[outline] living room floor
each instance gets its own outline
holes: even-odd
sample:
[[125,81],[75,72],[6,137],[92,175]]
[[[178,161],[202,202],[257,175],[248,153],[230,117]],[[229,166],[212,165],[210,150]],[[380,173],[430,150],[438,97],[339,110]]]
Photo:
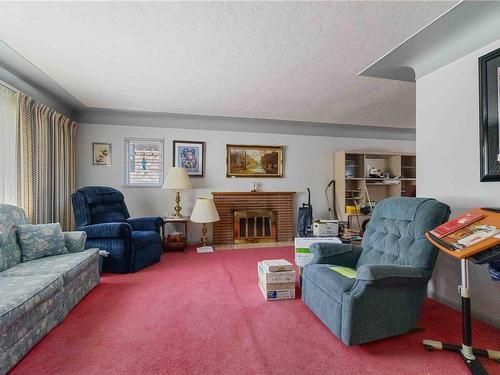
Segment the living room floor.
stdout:
[[[302,303],[299,296],[294,300],[265,302],[257,283],[257,262],[264,259],[283,258],[293,262],[293,247],[230,250],[198,255],[193,247],[182,253],[169,253],[163,256],[160,263],[136,273],[123,275],[104,274],[99,285],[43,340],[13,369],[12,374],[293,374],[468,374],[467,369],[457,355],[447,352],[425,352],[421,344],[423,338],[460,342],[461,323],[459,313],[433,300],[426,298],[419,326],[426,330],[354,347],[345,347]],[[495,349],[500,348],[500,330],[476,320],[473,325],[475,345]],[[500,365],[483,358],[482,362],[491,375],[500,373]]]

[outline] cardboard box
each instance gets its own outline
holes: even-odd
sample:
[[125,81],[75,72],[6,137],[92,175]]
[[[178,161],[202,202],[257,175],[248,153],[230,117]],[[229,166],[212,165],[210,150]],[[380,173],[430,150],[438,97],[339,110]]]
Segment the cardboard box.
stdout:
[[309,246],[314,243],[342,243],[338,237],[295,237],[295,262],[298,267],[303,267],[307,264],[311,262],[314,256],[309,250]]
[[258,274],[259,287],[266,301],[289,299],[295,299],[295,270],[275,271],[269,271],[269,265],[271,264],[276,265],[276,262],[264,262],[259,262],[257,266]]
[[258,270],[259,280],[262,280],[264,284],[281,283],[286,283],[295,282],[295,270],[287,271],[282,271],[274,272],[268,271],[263,263],[259,261],[258,266]]
[[276,291],[283,290],[291,289],[295,289],[295,282],[283,283],[276,283],[266,284],[262,282],[259,282],[262,289],[266,290],[272,290]]
[[317,236],[332,237],[339,235],[339,228],[340,228],[338,220],[316,220],[313,224],[313,236]]
[[268,271],[272,272],[281,271],[289,271],[293,270],[293,266],[291,263],[284,259],[272,259],[270,260],[262,260],[261,262],[264,266],[267,272]]
[[295,299],[295,288],[293,289],[279,290],[266,290],[261,287],[262,288],[260,288],[263,294],[266,301],[280,300],[291,299]]

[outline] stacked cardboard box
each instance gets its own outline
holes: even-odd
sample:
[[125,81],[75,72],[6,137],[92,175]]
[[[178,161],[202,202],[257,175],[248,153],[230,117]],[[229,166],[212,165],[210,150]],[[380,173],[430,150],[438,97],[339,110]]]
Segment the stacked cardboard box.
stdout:
[[266,301],[272,300],[293,299],[295,298],[295,272],[291,263],[283,259],[279,259],[277,260],[264,260],[258,263],[258,270],[259,286],[263,294]]
[[303,267],[310,262],[311,262],[315,255],[311,253],[308,247],[314,243],[342,243],[338,237],[296,237],[295,240],[295,262],[298,267]]

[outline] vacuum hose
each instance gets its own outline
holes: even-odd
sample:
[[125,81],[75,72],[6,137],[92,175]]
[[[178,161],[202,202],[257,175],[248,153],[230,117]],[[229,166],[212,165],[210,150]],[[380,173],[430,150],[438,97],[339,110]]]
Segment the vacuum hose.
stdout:
[[[336,208],[335,201],[335,180],[331,180],[328,184],[325,190],[325,194],[328,206],[328,208],[330,220],[336,220],[337,218]],[[331,185],[333,185],[333,198],[334,196],[333,203],[333,212],[332,214],[332,209],[330,204],[329,193],[328,195],[328,190]]]

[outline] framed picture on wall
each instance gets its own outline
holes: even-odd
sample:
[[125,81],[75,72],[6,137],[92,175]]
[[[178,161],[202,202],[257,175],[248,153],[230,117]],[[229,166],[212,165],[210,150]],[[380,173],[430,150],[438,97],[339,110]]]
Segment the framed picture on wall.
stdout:
[[481,181],[500,181],[500,121],[500,49],[499,49],[479,58],[479,76],[480,98],[479,108],[480,112],[480,175]]
[[226,145],[227,173],[227,177],[283,177],[283,146],[239,145]]
[[104,143],[94,142],[93,144],[92,142],[93,156],[93,165],[110,166],[111,164],[111,144],[109,143]]
[[133,187],[161,187],[164,180],[164,139],[134,138],[125,138],[125,185]]
[[204,177],[205,161],[205,142],[191,141],[177,141],[173,141],[173,167],[185,167],[190,177]]

